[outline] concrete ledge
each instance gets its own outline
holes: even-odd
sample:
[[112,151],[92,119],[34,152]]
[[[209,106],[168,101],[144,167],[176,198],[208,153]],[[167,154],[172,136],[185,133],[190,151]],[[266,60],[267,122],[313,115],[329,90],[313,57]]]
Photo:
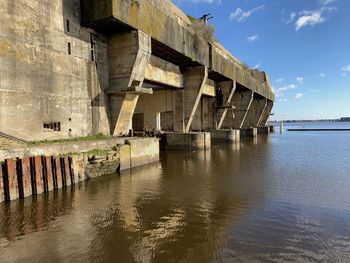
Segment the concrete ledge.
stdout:
[[195,132],[190,133],[168,133],[167,136],[167,142],[166,149],[202,149],[202,150],[211,148],[211,134],[208,132]]
[[232,143],[239,142],[240,140],[240,130],[236,129],[234,130],[216,130],[211,132],[211,138],[212,142],[216,142],[220,143],[221,142]]

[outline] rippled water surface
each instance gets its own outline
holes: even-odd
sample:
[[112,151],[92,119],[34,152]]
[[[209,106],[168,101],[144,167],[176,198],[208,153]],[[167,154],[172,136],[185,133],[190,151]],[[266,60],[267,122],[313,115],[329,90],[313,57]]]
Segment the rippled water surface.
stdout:
[[350,132],[286,132],[282,134],[276,132],[268,137],[262,136],[255,140],[244,140],[238,145],[218,145],[205,152],[169,151],[162,154],[162,162],[118,175],[107,176],[81,184],[72,189],[55,192],[15,202],[0,205],[0,262],[202,262],[350,262]]

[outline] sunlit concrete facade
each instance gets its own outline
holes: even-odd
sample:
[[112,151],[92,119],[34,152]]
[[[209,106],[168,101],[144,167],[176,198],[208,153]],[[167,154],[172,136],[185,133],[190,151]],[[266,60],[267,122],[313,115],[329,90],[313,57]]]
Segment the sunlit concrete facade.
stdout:
[[[240,62],[218,43],[206,41],[196,34],[189,19],[168,0],[145,0],[141,1],[121,0],[53,0],[44,4],[38,0],[0,0],[1,5],[0,14],[0,62],[0,132],[27,140],[57,139],[102,133],[118,136],[128,135],[131,131],[159,131],[181,133],[264,127],[273,107],[274,97],[266,73],[263,81],[255,78]],[[222,104],[218,103],[218,91],[221,98]]]

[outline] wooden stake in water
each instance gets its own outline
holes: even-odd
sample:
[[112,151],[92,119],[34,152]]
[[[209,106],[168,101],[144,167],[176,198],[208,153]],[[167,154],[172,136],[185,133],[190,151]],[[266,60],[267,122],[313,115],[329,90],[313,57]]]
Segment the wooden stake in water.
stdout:
[[280,125],[280,132],[283,133],[284,131],[284,124],[281,120]]

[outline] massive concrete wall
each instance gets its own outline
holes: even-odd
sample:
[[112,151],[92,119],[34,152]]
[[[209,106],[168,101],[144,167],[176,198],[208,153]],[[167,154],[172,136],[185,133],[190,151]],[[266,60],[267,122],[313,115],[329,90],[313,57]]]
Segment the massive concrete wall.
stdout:
[[[0,77],[0,131],[28,140],[41,139],[64,138],[71,136],[84,136],[94,132],[109,132],[106,109],[106,99],[102,92],[108,85],[107,45],[105,37],[80,26],[80,0],[75,0],[0,0]],[[52,131],[43,128],[44,123],[57,123],[60,122],[60,131]],[[94,50],[94,61],[92,61],[92,50]]]
[[[121,0],[0,0],[0,132],[27,140],[59,139],[100,133],[119,135],[126,135],[132,127],[133,112],[143,113],[143,128],[152,129],[159,127],[174,131],[208,130],[216,128],[216,87],[221,82],[239,83],[242,89],[249,93],[254,92],[258,98],[267,98],[266,104],[254,104],[254,114],[244,114],[242,109],[236,109],[236,119],[225,118],[223,127],[235,127],[248,126],[253,124],[264,125],[271,111],[274,98],[266,74],[264,80],[256,79],[225,49],[217,43],[208,43],[195,32],[187,16],[179,10],[168,0],[148,0],[143,1]],[[239,107],[250,102],[236,92],[232,103]]]

